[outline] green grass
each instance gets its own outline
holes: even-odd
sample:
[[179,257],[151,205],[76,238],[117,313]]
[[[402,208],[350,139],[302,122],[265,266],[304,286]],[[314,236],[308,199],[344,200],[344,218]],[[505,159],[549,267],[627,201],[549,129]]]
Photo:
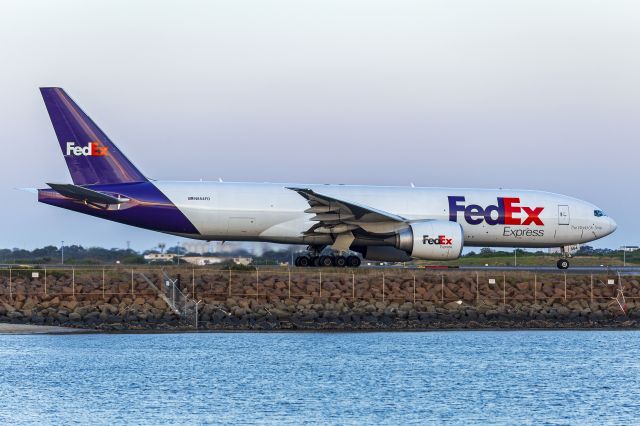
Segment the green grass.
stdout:
[[[513,253],[505,254],[494,253],[489,255],[484,255],[466,256],[456,260],[450,261],[417,261],[415,265],[437,265],[460,266],[514,266],[514,257]],[[574,256],[569,259],[572,266],[623,266],[623,257],[614,256],[604,256]],[[559,256],[555,255],[531,254],[521,254],[519,253],[517,257],[517,266],[555,266]],[[640,262],[633,258],[626,261],[626,266],[639,266]]]

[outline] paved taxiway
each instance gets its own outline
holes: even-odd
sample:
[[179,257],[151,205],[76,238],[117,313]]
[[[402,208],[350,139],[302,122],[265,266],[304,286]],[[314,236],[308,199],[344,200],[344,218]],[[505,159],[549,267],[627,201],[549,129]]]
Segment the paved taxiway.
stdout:
[[441,266],[417,267],[407,267],[400,265],[367,265],[360,268],[363,269],[369,268],[374,269],[397,269],[420,270],[449,271],[495,272],[512,271],[539,273],[557,273],[580,274],[608,274],[633,275],[640,275],[640,267],[636,266],[573,266],[566,270],[561,270],[554,266],[461,266],[457,267]]
[[[549,273],[588,274],[609,274],[634,275],[640,275],[640,266],[601,266],[597,265],[589,266],[573,266],[566,270],[560,270],[554,266],[465,266],[453,267],[445,265],[424,267],[404,266],[401,264],[391,264],[389,265],[363,265],[358,269],[395,269],[418,270],[453,271],[493,272],[510,271]],[[62,269],[66,270],[75,269],[91,270],[94,265],[47,265],[46,269]],[[0,264],[0,268],[8,268],[25,269],[32,268],[38,270],[44,269],[43,266],[7,264]],[[135,265],[121,265],[120,268],[134,269],[139,268],[143,270],[148,270],[150,265],[137,266]],[[272,270],[279,267],[273,265],[256,265],[260,269]],[[321,270],[325,268],[305,268],[295,267],[296,270]]]

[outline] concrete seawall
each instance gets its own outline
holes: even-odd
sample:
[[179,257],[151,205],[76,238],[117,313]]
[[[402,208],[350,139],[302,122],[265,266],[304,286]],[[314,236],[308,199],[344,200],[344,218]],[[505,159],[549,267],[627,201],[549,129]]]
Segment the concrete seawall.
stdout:
[[540,274],[524,272],[485,272],[389,270],[318,270],[310,269],[239,271],[147,268],[143,269],[69,270],[44,270],[24,269],[0,270],[0,322],[58,325],[107,330],[170,329],[199,329],[224,330],[355,330],[479,328],[561,328],[640,327],[640,277],[611,275]]

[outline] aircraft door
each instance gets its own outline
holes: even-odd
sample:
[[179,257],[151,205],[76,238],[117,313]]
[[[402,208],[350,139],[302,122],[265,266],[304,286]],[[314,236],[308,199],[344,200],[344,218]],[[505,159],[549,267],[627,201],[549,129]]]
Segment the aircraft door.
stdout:
[[569,225],[570,218],[569,211],[569,206],[567,205],[558,205],[558,220],[559,225]]

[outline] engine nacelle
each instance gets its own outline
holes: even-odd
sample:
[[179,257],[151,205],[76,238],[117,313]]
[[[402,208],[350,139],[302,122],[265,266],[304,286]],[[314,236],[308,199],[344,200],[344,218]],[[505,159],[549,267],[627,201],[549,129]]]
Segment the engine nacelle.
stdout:
[[389,262],[408,262],[414,260],[405,251],[389,246],[365,246],[363,247],[359,247],[355,250],[362,254],[364,259],[372,261]]
[[432,220],[434,221],[424,221],[412,222],[409,227],[399,232],[396,237],[396,248],[405,251],[410,257],[426,260],[451,260],[456,259],[460,256],[463,246],[463,234],[462,227],[456,222]]

